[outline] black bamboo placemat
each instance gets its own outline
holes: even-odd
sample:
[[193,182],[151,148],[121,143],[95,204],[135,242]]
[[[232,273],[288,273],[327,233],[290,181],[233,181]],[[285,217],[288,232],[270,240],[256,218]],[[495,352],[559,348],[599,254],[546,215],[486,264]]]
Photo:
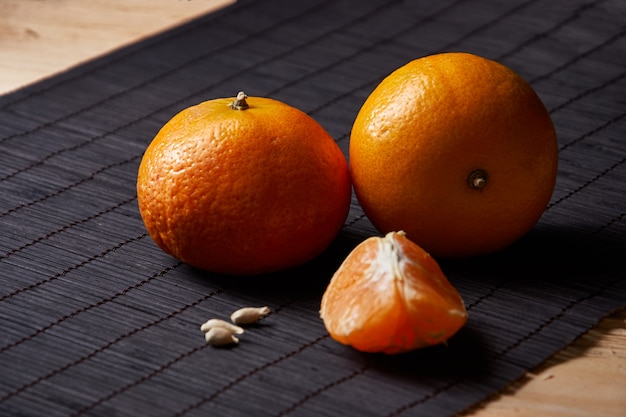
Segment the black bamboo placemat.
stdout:
[[[236,5],[0,98],[0,416],[348,416],[453,415],[505,387],[593,326],[601,318],[626,304],[625,238],[626,234],[626,68],[625,3],[620,0],[490,0],[378,1],[240,0]],[[245,90],[249,95],[270,96],[300,108],[322,123],[346,152],[352,122],[360,105],[378,82],[393,69],[419,56],[451,50],[476,53],[511,66],[531,83],[550,110],[558,131],[560,151],[559,177],[553,199],[539,223],[527,237],[509,249],[491,257],[441,264],[464,298],[470,314],[468,325],[446,345],[392,357],[358,353],[329,339],[318,316],[320,296],[335,267],[355,244],[376,232],[355,201],[343,231],[327,253],[307,266],[271,276],[235,279],[199,272],[163,254],[146,234],[138,212],[135,191],[136,172],[143,151],[161,125],[182,107]],[[234,308],[267,304],[274,313],[246,333],[235,349],[207,348],[198,326],[210,317],[226,318]]]

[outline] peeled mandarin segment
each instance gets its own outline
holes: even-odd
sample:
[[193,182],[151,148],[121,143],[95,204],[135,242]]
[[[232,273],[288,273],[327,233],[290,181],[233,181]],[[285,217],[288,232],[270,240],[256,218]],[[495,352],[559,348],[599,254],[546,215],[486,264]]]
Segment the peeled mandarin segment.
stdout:
[[462,298],[447,279],[434,259],[405,236],[403,232],[390,232],[384,238],[374,237],[365,240],[351,252],[333,276],[322,298],[320,313],[327,330],[333,339],[362,351],[394,354],[445,342],[467,322],[467,314]]

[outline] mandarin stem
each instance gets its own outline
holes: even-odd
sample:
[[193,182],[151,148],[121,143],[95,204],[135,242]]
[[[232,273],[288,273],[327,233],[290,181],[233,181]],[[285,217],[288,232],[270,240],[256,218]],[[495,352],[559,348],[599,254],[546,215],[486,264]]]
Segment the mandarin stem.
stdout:
[[471,188],[479,190],[485,188],[487,184],[488,177],[487,172],[481,169],[476,169],[470,173],[468,177],[467,182],[470,187]]
[[249,108],[249,106],[246,100],[247,96],[243,91],[240,91],[237,95],[236,99],[232,102],[231,102],[229,106],[233,109],[236,110],[245,110]]

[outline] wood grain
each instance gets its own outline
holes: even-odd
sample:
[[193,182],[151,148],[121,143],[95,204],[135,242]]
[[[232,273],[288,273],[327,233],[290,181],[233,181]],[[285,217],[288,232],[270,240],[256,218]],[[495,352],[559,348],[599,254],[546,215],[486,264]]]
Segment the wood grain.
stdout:
[[556,354],[540,367],[493,398],[465,413],[462,417],[552,417],[583,416],[624,417],[626,413],[626,397],[625,393],[626,381],[626,310],[612,314],[603,320],[594,328],[571,345]]
[[[9,92],[108,52],[194,18],[228,4],[234,0],[93,0],[88,1],[71,0],[2,0],[0,19],[0,93]],[[626,385],[626,311],[620,311],[603,320],[593,329],[570,346],[555,355],[543,365],[490,400],[465,413],[464,417],[534,417],[593,416],[622,417],[626,415],[626,397],[623,392]]]
[[0,6],[0,94],[19,88],[113,50],[232,3],[235,0],[133,0],[123,1],[93,0],[87,1],[65,0],[1,0]]

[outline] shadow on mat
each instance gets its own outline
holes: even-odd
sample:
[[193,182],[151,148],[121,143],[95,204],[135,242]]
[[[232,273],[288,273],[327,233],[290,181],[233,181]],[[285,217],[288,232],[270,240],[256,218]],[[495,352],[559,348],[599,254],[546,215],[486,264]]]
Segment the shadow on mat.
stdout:
[[479,380],[491,372],[490,362],[480,332],[466,326],[450,339],[450,343],[421,348],[405,353],[390,355],[379,353],[369,353],[359,352],[350,347],[337,344],[334,350],[341,350],[340,354],[351,357],[368,368],[368,372],[373,371],[382,377],[395,381],[401,380],[405,382],[431,387],[435,382],[459,380]]
[[531,285],[536,282],[549,283],[557,285],[578,282],[601,282],[612,279],[623,273],[625,265],[626,241],[624,237],[617,239],[601,239],[591,230],[587,230],[583,227],[570,228],[546,227],[534,229],[527,235],[509,248],[492,255],[462,260],[444,260],[439,262],[445,272],[451,275],[487,281],[496,277]]
[[269,296],[273,299],[277,296],[300,298],[316,297],[320,300],[323,293],[334,273],[351,250],[363,239],[348,235],[340,234],[323,253],[311,261],[300,266],[272,273],[249,276],[233,276],[214,274],[193,269],[193,274],[230,290],[258,297],[260,301]]

